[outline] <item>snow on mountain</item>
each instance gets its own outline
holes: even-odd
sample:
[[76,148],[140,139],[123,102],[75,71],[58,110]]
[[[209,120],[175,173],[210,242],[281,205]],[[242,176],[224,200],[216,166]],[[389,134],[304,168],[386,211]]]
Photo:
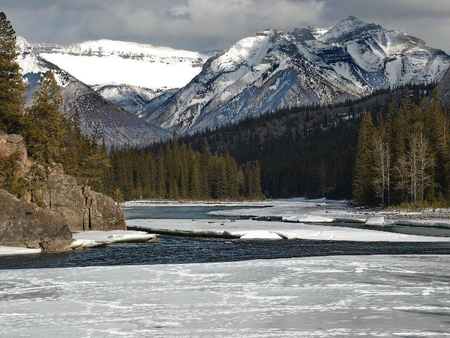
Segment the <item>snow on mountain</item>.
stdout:
[[31,43],[18,36],[17,43],[19,51],[35,54],[65,70],[82,82],[90,86],[101,95],[124,109],[137,115],[149,100],[167,91],[183,87],[200,72],[204,63],[213,52],[202,53],[128,42],[108,40],[87,41],[66,46],[41,43]]
[[87,85],[107,85],[114,84],[138,86],[154,90],[179,88],[187,84],[193,77],[199,73],[204,62],[209,56],[200,53],[142,44],[127,42],[107,40],[90,41],[66,46],[44,44],[22,44],[26,49],[38,54],[48,61],[65,70]]
[[427,47],[423,41],[399,31],[389,31],[376,24],[369,24],[350,16],[329,29],[309,28],[299,28],[290,33],[273,30],[260,31],[256,36],[243,39],[224,52],[209,59],[205,64],[202,71],[188,84],[165,101],[158,100],[158,105],[151,102],[145,108],[146,114],[143,118],[164,128],[177,130],[181,132],[191,132],[208,127],[213,128],[219,125],[236,122],[250,115],[258,115],[267,111],[294,105],[325,104],[363,97],[376,89],[412,83],[427,83],[440,80],[450,63],[450,57],[442,51]]
[[78,108],[81,118],[81,127],[83,134],[90,136],[95,135],[102,136],[108,146],[120,147],[126,144],[135,145],[145,145],[171,137],[171,133],[156,126],[147,123],[102,97],[87,85],[81,82],[64,70],[44,59],[39,55],[29,51],[26,41],[18,38],[18,49],[21,51],[17,59],[22,71],[23,77],[27,87],[26,99],[27,105],[31,104],[33,94],[39,87],[38,83],[43,73],[51,69],[60,87],[64,102],[63,111],[68,118]]
[[[97,85],[91,86],[98,94],[127,111],[139,117],[140,113],[151,100],[165,92],[164,90],[155,90],[129,85],[121,85],[107,84],[105,85]],[[173,90],[167,90],[170,92]]]

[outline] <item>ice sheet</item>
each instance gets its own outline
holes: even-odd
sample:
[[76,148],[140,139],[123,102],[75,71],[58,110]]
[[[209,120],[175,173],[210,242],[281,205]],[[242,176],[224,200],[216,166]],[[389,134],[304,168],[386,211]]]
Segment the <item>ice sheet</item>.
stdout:
[[0,337],[97,337],[278,337],[446,337],[450,336],[448,321],[450,313],[450,256],[342,256],[330,257],[176,265],[128,266],[25,270],[0,270]]
[[86,231],[75,233],[73,235],[74,241],[71,245],[72,248],[85,247],[92,247],[111,244],[115,243],[128,242],[146,242],[156,238],[156,234],[150,234],[144,231],[133,231],[115,230],[110,231]]
[[127,226],[132,229],[143,230],[154,233],[160,233],[176,235],[207,237],[242,238],[243,239],[255,238],[265,239],[269,238],[276,239],[296,239],[319,240],[348,241],[373,242],[450,242],[450,237],[439,237],[411,235],[371,230],[312,224],[279,222],[273,221],[235,220],[193,220],[179,219],[175,220],[159,219],[136,219],[127,221]]

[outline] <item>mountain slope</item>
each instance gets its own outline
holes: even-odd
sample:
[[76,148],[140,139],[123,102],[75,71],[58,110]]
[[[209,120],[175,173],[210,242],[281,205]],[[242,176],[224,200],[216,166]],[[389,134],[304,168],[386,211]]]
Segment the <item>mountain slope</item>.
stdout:
[[144,119],[165,128],[189,133],[209,127],[213,128],[222,124],[236,122],[250,115],[258,115],[281,107],[318,104],[327,104],[362,97],[379,88],[385,88],[410,83],[427,83],[440,80],[450,63],[450,57],[442,51],[426,47],[423,41],[398,31],[388,31],[375,24],[368,24],[351,16],[330,29],[300,28],[289,33],[273,30],[260,31],[256,36],[243,39],[224,52],[211,58],[205,63],[201,72],[190,83],[163,102],[151,103],[146,107]]
[[24,52],[18,56],[18,62],[22,69],[24,80],[28,88],[26,95],[27,105],[31,104],[32,95],[38,88],[38,82],[42,74],[48,70],[52,70],[60,87],[64,102],[63,111],[68,118],[77,108],[81,116],[81,127],[83,134],[91,136],[93,135],[102,136],[108,146],[113,146],[120,147],[126,144],[135,145],[146,145],[159,140],[169,138],[172,134],[160,128],[145,122],[107,100],[102,97],[89,87],[75,78],[70,74],[33,53]]
[[440,100],[442,105],[446,106],[450,106],[450,68],[448,68],[438,85],[439,97]]
[[150,99],[159,95],[165,91],[183,87],[200,72],[203,64],[211,54],[187,51],[130,42],[107,40],[88,41],[67,46],[37,43],[30,43],[18,36],[18,46],[21,51],[40,55],[44,59],[63,69],[84,83],[90,86],[105,98],[117,104],[128,111],[138,114],[140,110]]

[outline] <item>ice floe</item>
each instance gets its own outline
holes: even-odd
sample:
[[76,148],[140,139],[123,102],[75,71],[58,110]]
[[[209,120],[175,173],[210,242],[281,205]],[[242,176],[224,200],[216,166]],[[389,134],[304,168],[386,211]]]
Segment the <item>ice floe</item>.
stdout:
[[151,233],[156,233],[174,235],[200,237],[216,237],[250,239],[292,239],[346,241],[377,242],[450,242],[450,237],[443,237],[421,236],[362,229],[350,228],[338,226],[313,224],[259,221],[248,220],[244,219],[234,220],[191,220],[179,219],[175,220],[155,219],[137,219],[127,221],[127,225],[130,229],[147,231]]
[[73,235],[74,240],[71,245],[72,249],[83,247],[93,247],[111,244],[115,243],[128,242],[145,242],[157,239],[156,238],[156,235],[143,231],[135,231],[115,230],[110,231],[87,231],[75,233]]
[[32,269],[0,269],[0,337],[41,337],[52,338],[69,337],[124,338],[147,337],[212,337],[219,338],[232,337],[273,338],[302,337],[449,337],[448,319],[450,314],[450,255],[440,256],[340,256],[197,264],[137,265],[76,268]]

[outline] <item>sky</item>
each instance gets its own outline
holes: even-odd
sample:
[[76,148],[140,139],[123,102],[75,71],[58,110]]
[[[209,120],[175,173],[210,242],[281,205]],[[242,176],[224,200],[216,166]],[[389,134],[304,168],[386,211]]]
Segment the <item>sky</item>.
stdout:
[[258,31],[268,28],[289,32],[298,27],[330,27],[352,15],[366,22],[381,24],[385,29],[399,30],[422,39],[431,47],[440,48],[450,54],[450,0],[444,0],[0,0],[0,11],[5,12],[17,34],[32,42],[56,43],[65,45],[89,40],[106,39],[129,41],[196,51],[223,50],[242,38],[255,35]]

